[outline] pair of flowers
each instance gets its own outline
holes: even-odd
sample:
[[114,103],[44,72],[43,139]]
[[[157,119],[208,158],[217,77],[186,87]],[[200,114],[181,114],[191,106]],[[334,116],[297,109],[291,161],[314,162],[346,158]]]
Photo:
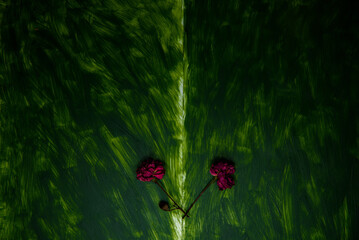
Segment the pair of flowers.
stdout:
[[[148,182],[152,181],[158,185],[174,203],[176,208],[172,210],[180,209],[184,214],[183,218],[188,216],[189,218],[188,213],[195,203],[200,197],[208,188],[212,183],[217,182],[218,187],[220,191],[231,188],[235,185],[233,175],[235,171],[234,165],[226,159],[220,159],[213,164],[210,169],[210,173],[213,177],[203,190],[201,192],[188,209],[187,211],[184,211],[167,192],[162,185],[159,180],[161,180],[165,174],[165,169],[161,161],[149,158],[141,163],[136,172],[137,176],[137,179],[144,182]],[[161,208],[167,211],[172,211],[166,206]]]

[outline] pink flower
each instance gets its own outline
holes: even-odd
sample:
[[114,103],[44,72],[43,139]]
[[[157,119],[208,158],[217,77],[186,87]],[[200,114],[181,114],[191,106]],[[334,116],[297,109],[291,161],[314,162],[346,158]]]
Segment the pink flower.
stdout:
[[219,190],[224,190],[230,188],[235,185],[233,177],[229,175],[226,175],[226,174],[222,172],[217,175],[218,181],[217,179],[217,184],[219,188]]
[[136,172],[137,176],[136,178],[141,181],[148,182],[156,178],[158,179],[162,179],[165,174],[165,170],[163,166],[163,163],[157,160],[151,159],[153,158],[149,158],[142,162],[142,163],[138,168]]
[[235,173],[235,169],[233,164],[226,162],[222,161],[215,164],[212,164],[210,171],[211,175],[216,176],[218,176],[219,173],[223,173],[229,175],[233,174]]

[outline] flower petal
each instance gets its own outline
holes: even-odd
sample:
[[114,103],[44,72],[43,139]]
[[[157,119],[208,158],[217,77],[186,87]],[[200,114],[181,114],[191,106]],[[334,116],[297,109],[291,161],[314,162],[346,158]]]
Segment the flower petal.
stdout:
[[161,161],[155,160],[151,158],[149,158],[144,161],[141,164],[136,171],[137,176],[136,177],[138,180],[143,181],[149,182],[155,178],[162,179],[165,174],[165,170]]
[[218,176],[217,184],[219,188],[219,190],[224,190],[230,188],[235,185],[233,177],[225,174],[226,173],[219,173]]

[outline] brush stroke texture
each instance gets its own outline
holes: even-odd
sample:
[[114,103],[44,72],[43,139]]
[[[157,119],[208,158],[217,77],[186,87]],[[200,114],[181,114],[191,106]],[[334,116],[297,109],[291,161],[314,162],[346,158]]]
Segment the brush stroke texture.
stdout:
[[[0,2],[0,239],[239,239],[248,240],[271,239],[354,239],[358,236],[359,142],[359,91],[358,6],[342,1],[251,1],[185,1],[184,14],[181,1],[119,0],[49,1],[9,0]],[[183,216],[175,211],[170,213],[158,209],[158,201],[168,199],[154,184],[136,181],[135,170],[145,156],[152,156],[165,161],[167,171],[163,181],[166,188],[186,208],[210,179],[209,169],[214,156],[225,156],[236,163],[236,186],[221,193],[214,185],[198,201],[183,224],[175,221]]]
[[188,84],[186,120],[187,140],[187,186],[193,186],[188,193],[194,197],[211,177],[208,171],[213,157],[224,156],[236,162],[236,184],[233,189],[222,192],[212,186],[192,210],[193,219],[187,219],[187,239],[354,239],[358,234],[358,128],[359,119],[358,84],[359,69],[358,54],[358,7],[341,1],[330,1],[325,4],[319,1],[229,1],[225,3],[218,1],[187,1],[186,22],[188,64]]
[[[182,48],[177,39],[182,36],[183,31],[180,26],[181,16],[181,3],[174,1],[72,1],[7,1],[2,7],[1,30],[1,132],[0,239],[171,239],[173,234],[170,215],[158,210],[158,201],[167,197],[153,184],[145,184],[136,180],[135,171],[142,158],[149,155],[162,159],[171,168],[175,168],[175,163],[168,162],[172,154],[177,152],[179,144],[176,137],[178,129],[176,115],[178,111],[176,103],[179,95],[178,78],[182,76]],[[170,170],[163,182],[175,196],[179,190],[171,182],[176,171]]]

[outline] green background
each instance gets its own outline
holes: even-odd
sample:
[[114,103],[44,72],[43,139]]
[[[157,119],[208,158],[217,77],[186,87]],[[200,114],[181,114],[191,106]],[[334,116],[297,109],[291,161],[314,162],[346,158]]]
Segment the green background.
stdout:
[[[348,1],[321,1],[317,0],[273,1],[200,1],[106,0],[102,1],[2,0],[0,4],[0,239],[241,239],[246,240],[269,239],[354,239],[358,236],[359,166],[359,8]],[[135,171],[141,160],[149,156],[162,159],[167,171],[162,183],[185,210],[210,179],[209,168],[214,158],[220,156],[230,159],[236,164],[235,187],[222,192],[213,184],[190,211],[191,218],[182,221],[180,212],[164,212],[158,208],[159,200],[169,200],[156,184],[137,181]]]

